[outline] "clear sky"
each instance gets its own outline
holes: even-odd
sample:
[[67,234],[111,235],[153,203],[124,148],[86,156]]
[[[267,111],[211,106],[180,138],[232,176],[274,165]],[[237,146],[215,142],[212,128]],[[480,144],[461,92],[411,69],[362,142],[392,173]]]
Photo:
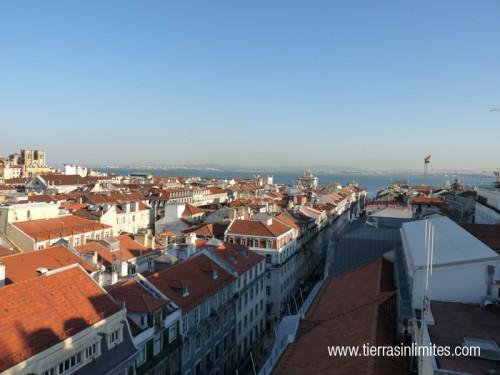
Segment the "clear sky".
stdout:
[[344,165],[370,169],[420,168],[424,155],[433,154],[433,168],[486,169],[500,166],[500,112],[488,112],[491,107],[500,107],[500,0],[338,1],[249,0],[245,1],[47,1],[0,1],[0,154],[9,154],[24,146],[45,148],[50,162],[105,163],[159,163],[167,165],[216,163],[225,165],[270,166]]

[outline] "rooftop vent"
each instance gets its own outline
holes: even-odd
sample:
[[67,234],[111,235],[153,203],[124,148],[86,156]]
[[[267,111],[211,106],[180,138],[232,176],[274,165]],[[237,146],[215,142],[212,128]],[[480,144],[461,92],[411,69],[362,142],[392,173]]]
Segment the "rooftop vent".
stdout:
[[48,271],[48,269],[44,267],[38,267],[40,268],[36,268],[38,269],[36,270],[39,275],[43,275],[47,273]]

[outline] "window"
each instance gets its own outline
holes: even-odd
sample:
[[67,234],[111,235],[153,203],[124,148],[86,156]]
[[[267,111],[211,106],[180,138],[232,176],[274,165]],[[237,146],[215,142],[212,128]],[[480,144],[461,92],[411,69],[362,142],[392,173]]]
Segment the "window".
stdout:
[[266,240],[266,248],[272,248],[272,241],[270,240]]
[[161,334],[155,337],[154,336],[153,349],[153,355],[157,355],[161,352],[162,346]]
[[120,336],[120,329],[114,331],[109,334],[109,343],[110,345],[117,344],[119,340]]
[[186,341],[183,348],[183,357],[184,361],[189,361],[190,357],[190,344],[189,340],[186,340]]
[[247,242],[246,238],[242,238],[241,241],[241,245],[246,245],[247,243]]
[[194,311],[194,323],[195,325],[199,324],[200,318],[200,309],[198,306]]
[[182,331],[185,335],[187,333],[188,329],[188,315],[185,315],[186,316],[183,316]]
[[266,286],[266,295],[269,296],[271,295],[271,290],[270,286]]
[[211,327],[209,326],[207,326],[205,332],[205,340],[208,342],[210,340],[211,334]]
[[95,233],[95,238],[96,240],[100,240],[100,234],[99,233]]
[[201,334],[197,334],[195,340],[195,350],[198,351],[201,349],[202,338]]
[[220,355],[220,343],[217,343],[215,346],[215,361],[217,361],[219,359]]
[[253,246],[258,248],[259,246],[259,240],[255,239],[253,241]]
[[169,338],[168,342],[170,343],[174,341],[177,337],[177,323],[176,323],[169,327]]
[[228,335],[224,336],[223,341],[223,350],[225,353],[228,349],[228,336],[226,336]]
[[63,374],[68,372],[74,368],[79,366],[83,363],[84,357],[84,350],[77,353],[61,362],[56,366],[43,372],[43,375],[48,375]]
[[136,366],[139,366],[143,364],[146,360],[146,345],[144,344],[139,348],[139,352],[138,356],[136,360]]
[[271,254],[266,254],[266,263],[271,263],[272,259]]

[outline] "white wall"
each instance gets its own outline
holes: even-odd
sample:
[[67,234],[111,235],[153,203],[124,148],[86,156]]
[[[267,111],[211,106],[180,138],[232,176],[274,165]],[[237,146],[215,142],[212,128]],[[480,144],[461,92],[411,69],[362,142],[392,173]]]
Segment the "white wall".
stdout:
[[[487,264],[495,264],[494,262],[469,264],[458,266],[447,266],[434,268],[431,278],[430,295],[430,299],[453,302],[474,303],[479,303],[482,296],[486,296],[487,290]],[[413,308],[421,308],[426,278],[426,269],[418,269],[413,277],[412,284],[412,300]]]

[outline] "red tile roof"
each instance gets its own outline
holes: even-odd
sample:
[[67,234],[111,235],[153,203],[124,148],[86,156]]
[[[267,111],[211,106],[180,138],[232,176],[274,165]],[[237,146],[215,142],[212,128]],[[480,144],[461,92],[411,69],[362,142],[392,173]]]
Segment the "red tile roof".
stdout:
[[181,232],[184,234],[191,233],[195,233],[197,237],[214,237],[214,231],[213,224],[209,223],[205,224],[201,224],[192,226],[182,230]]
[[63,207],[72,213],[75,211],[86,208],[88,206],[85,204],[78,203],[76,202],[68,201],[63,203]]
[[39,277],[38,268],[46,268],[52,270],[68,266],[76,263],[81,265],[87,272],[94,272],[96,268],[82,259],[66,248],[62,246],[54,246],[42,250],[11,255],[3,257],[0,260],[5,266],[7,284],[15,283],[32,278]]
[[394,300],[395,296],[393,282],[392,264],[384,260],[378,260],[331,279],[325,283],[312,305],[305,320],[301,321],[295,342],[290,345],[273,371],[273,375],[332,374],[340,375],[363,374],[397,375],[408,374],[406,359],[385,357],[329,357],[327,350],[327,345],[360,346],[367,343],[374,345],[396,345],[395,335]]
[[150,208],[145,204],[143,202],[144,198],[138,193],[132,193],[126,194],[118,192],[107,194],[85,194],[85,200],[93,204],[104,204],[106,203],[119,205],[126,202],[139,202],[139,210],[144,210]]
[[115,260],[120,259],[121,261],[125,261],[155,252],[156,250],[144,246],[136,241],[126,233],[115,237],[120,243],[118,250],[112,251],[101,242],[90,241],[85,244],[78,247],[78,250],[84,252],[96,252],[101,262],[107,263],[108,265],[112,264]]
[[484,243],[492,249],[500,253],[500,224],[491,224],[493,225],[485,224],[462,224],[463,228],[465,229]]
[[102,224],[94,221],[71,215],[54,218],[33,220],[14,223],[14,225],[29,236],[37,241],[42,241],[47,240],[50,238],[60,238],[82,233],[111,228],[109,225]]
[[0,371],[8,369],[40,352],[49,348],[119,311],[119,309],[113,301],[95,282],[88,274],[77,265],[65,270],[27,280],[0,288],[0,299],[2,303],[0,311]]
[[186,204],[185,207],[184,211],[182,214],[183,217],[196,215],[201,214],[203,214],[205,211],[195,206],[190,204]]
[[223,243],[218,246],[212,246],[208,247],[208,251],[220,258],[228,265],[240,274],[244,273],[266,258],[250,250],[246,246],[235,244],[224,243]]
[[82,177],[79,175],[74,175],[52,174],[41,174],[40,177],[50,185],[60,186],[71,185],[86,185],[90,180],[86,177]]
[[54,197],[54,196],[46,194],[32,194],[28,196],[27,200],[30,202],[43,202],[47,203],[52,202],[56,202],[59,200]]
[[10,250],[4,247],[0,246],[0,257],[3,257],[16,254],[18,252],[11,250]]
[[260,221],[252,220],[235,220],[231,223],[226,232],[228,234],[250,235],[252,236],[277,237],[282,235],[292,230],[290,227],[282,223],[275,219],[272,219],[271,225],[267,225]]
[[146,291],[136,280],[132,279],[119,283],[115,284],[107,288],[108,292],[117,300],[125,303],[126,311],[145,313],[151,313],[168,304],[169,301],[155,297]]
[[[500,341],[500,315],[497,311],[488,309],[483,307],[478,304],[470,304],[451,302],[431,301],[431,311],[435,323],[428,326],[429,333],[432,344],[437,346],[460,347],[463,345],[465,337],[484,340],[490,340],[497,343]],[[496,360],[489,360],[485,358],[478,358],[452,355],[436,357],[437,367],[445,373],[448,371],[452,374],[472,374],[476,375],[493,374],[500,372],[500,362]]]
[[[212,296],[236,280],[235,278],[203,254],[199,254],[157,273],[150,275],[147,279],[178,306],[181,308],[184,314],[188,313],[208,298]],[[214,279],[210,274],[211,269],[217,271],[218,277]],[[186,287],[189,293],[186,297],[182,295],[182,288]]]
[[295,229],[300,229],[300,227],[295,221],[292,217],[287,214],[280,214],[276,216],[276,219],[285,224]]
[[417,196],[411,200],[411,204],[417,205],[422,204],[427,205],[442,206],[447,205],[447,202],[443,200],[436,198],[429,197],[423,196]]

